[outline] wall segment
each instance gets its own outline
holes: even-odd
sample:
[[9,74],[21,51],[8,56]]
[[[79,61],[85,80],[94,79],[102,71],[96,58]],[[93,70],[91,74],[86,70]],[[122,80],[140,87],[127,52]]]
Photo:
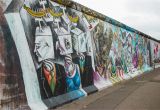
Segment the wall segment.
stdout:
[[13,0],[5,12],[5,16],[15,44],[18,54],[22,70],[22,73],[27,101],[28,104],[31,109],[35,110],[51,108],[58,106],[62,104],[88,95],[113,85],[118,82],[132,78],[138,75],[152,70],[151,65],[155,62],[157,63],[157,67],[159,66],[160,50],[160,43],[156,40],[145,34],[127,26],[119,22],[94,11],[74,2],[66,0],[62,1],[57,0],[27,1],[23,2],[17,0]]

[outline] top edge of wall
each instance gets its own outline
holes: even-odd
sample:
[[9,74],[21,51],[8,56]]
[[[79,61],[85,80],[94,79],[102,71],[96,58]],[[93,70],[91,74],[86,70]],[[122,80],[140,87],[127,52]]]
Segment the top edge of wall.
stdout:
[[153,38],[150,36],[144,33],[139,31],[124,24],[118,21],[107,16],[100,13],[89,8],[78,3],[71,0],[50,0],[60,4],[74,9],[78,11],[80,11],[86,14],[100,19],[107,22],[117,26],[125,29],[129,31],[134,32],[149,39],[153,40],[160,43],[160,41],[154,38]]
[[12,0],[11,2],[4,12],[5,14],[10,13],[14,13],[19,12],[23,5],[24,1],[25,0]]

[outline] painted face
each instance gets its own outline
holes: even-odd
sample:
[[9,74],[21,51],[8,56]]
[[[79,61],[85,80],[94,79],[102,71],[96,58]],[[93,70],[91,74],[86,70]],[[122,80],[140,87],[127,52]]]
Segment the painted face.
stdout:
[[65,62],[65,66],[67,74],[69,77],[73,77],[75,73],[75,65],[71,62]]
[[72,43],[71,36],[64,28],[60,27],[59,31],[58,29],[55,29],[56,34],[57,32],[58,38],[58,45],[60,52],[61,55],[67,55],[73,53],[72,47]]
[[86,39],[86,34],[84,33],[80,36],[79,37],[79,51],[82,52],[86,52],[86,42],[87,44]]
[[36,30],[36,35],[37,33],[35,40],[35,46],[34,51],[36,55],[38,58],[38,62],[40,62],[47,59],[54,59],[54,53],[53,40],[51,34],[46,33],[48,34],[44,34],[49,31],[46,31],[50,29],[49,28],[45,28],[48,29],[43,32],[39,32],[39,30]]
[[72,47],[71,36],[67,35],[62,35],[64,36],[59,36],[59,44],[61,48],[60,51],[61,56],[62,55],[66,55],[72,53]]
[[74,34],[73,35],[72,38],[73,36],[72,41],[74,45],[73,44],[73,48],[77,51],[76,52],[82,53],[80,52],[86,52],[87,50],[86,45],[87,47],[87,43],[86,40],[87,34],[82,32],[80,29],[76,28],[70,31]]
[[71,44],[68,39],[64,39],[65,46],[67,50],[71,48]]

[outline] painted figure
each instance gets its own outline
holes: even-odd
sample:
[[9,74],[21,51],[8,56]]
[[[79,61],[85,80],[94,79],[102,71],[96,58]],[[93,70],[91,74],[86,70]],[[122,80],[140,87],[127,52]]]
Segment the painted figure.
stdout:
[[[59,37],[59,40],[57,41],[56,48],[60,50],[60,55],[64,57],[64,64],[66,79],[65,79],[67,86],[67,90],[68,92],[71,91],[80,89],[81,85],[80,87],[81,83],[80,72],[79,67],[78,65],[73,63],[71,55],[71,53],[73,53],[72,47],[72,43],[71,38],[72,37],[68,36],[62,34],[62,35],[57,36]],[[68,39],[67,41],[64,39]],[[62,39],[64,40],[61,40]]]
[[80,74],[82,82],[82,87],[85,87],[93,85],[93,71],[91,57],[88,53],[87,55],[88,51],[87,53],[88,49],[87,48],[88,44],[87,46],[88,42],[87,34],[85,31],[85,33],[81,30],[78,28],[74,28],[72,31],[71,29],[72,35],[73,48],[76,54],[73,59],[73,61],[76,65],[77,63],[80,69]]
[[74,58],[73,61],[74,63],[78,64],[80,68],[80,72],[82,83],[82,87],[86,87],[92,85],[93,85],[93,70],[92,65],[91,56],[85,55],[83,53],[79,53],[79,56]]
[[67,91],[71,91],[79,89],[81,84],[80,72],[79,67],[78,65],[73,63],[71,55],[66,55],[65,58],[65,66],[64,64],[65,68],[66,78],[67,88],[68,86]]
[[123,78],[123,74],[122,65],[121,58],[119,57],[117,57],[115,62],[116,66],[117,70],[116,68],[117,72],[116,70],[117,76],[119,76],[121,78]]
[[59,95],[66,93],[65,71],[63,66],[62,66],[58,64],[54,63],[54,53],[53,40],[50,28],[49,26],[45,27],[44,26],[43,31],[41,31],[38,29],[41,27],[37,27],[36,29],[35,42],[35,47],[34,51],[38,59],[39,66],[37,70],[37,74],[39,82],[40,90],[42,99],[44,99]]

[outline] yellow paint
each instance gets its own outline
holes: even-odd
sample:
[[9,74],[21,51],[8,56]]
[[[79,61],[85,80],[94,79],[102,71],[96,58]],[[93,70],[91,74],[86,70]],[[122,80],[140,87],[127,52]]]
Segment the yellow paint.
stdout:
[[58,13],[56,13],[51,9],[49,8],[47,9],[50,14],[54,17],[60,17],[64,14],[62,12]]
[[68,16],[68,18],[69,18],[71,22],[76,23],[77,23],[79,19],[77,15],[77,17]]
[[53,17],[60,17],[64,14],[62,13],[55,13],[52,9],[48,8],[45,10],[44,10],[37,12],[34,11],[28,7],[24,5],[23,8],[24,6],[24,8],[31,16],[39,18],[42,17],[46,16],[46,13],[50,13]]
[[24,6],[24,8],[31,16],[39,18],[45,16],[47,14],[45,13],[47,12],[43,11],[36,12],[32,10],[28,7],[24,5],[23,8]]
[[57,0],[58,2],[58,3],[62,4],[64,2],[61,0]]

